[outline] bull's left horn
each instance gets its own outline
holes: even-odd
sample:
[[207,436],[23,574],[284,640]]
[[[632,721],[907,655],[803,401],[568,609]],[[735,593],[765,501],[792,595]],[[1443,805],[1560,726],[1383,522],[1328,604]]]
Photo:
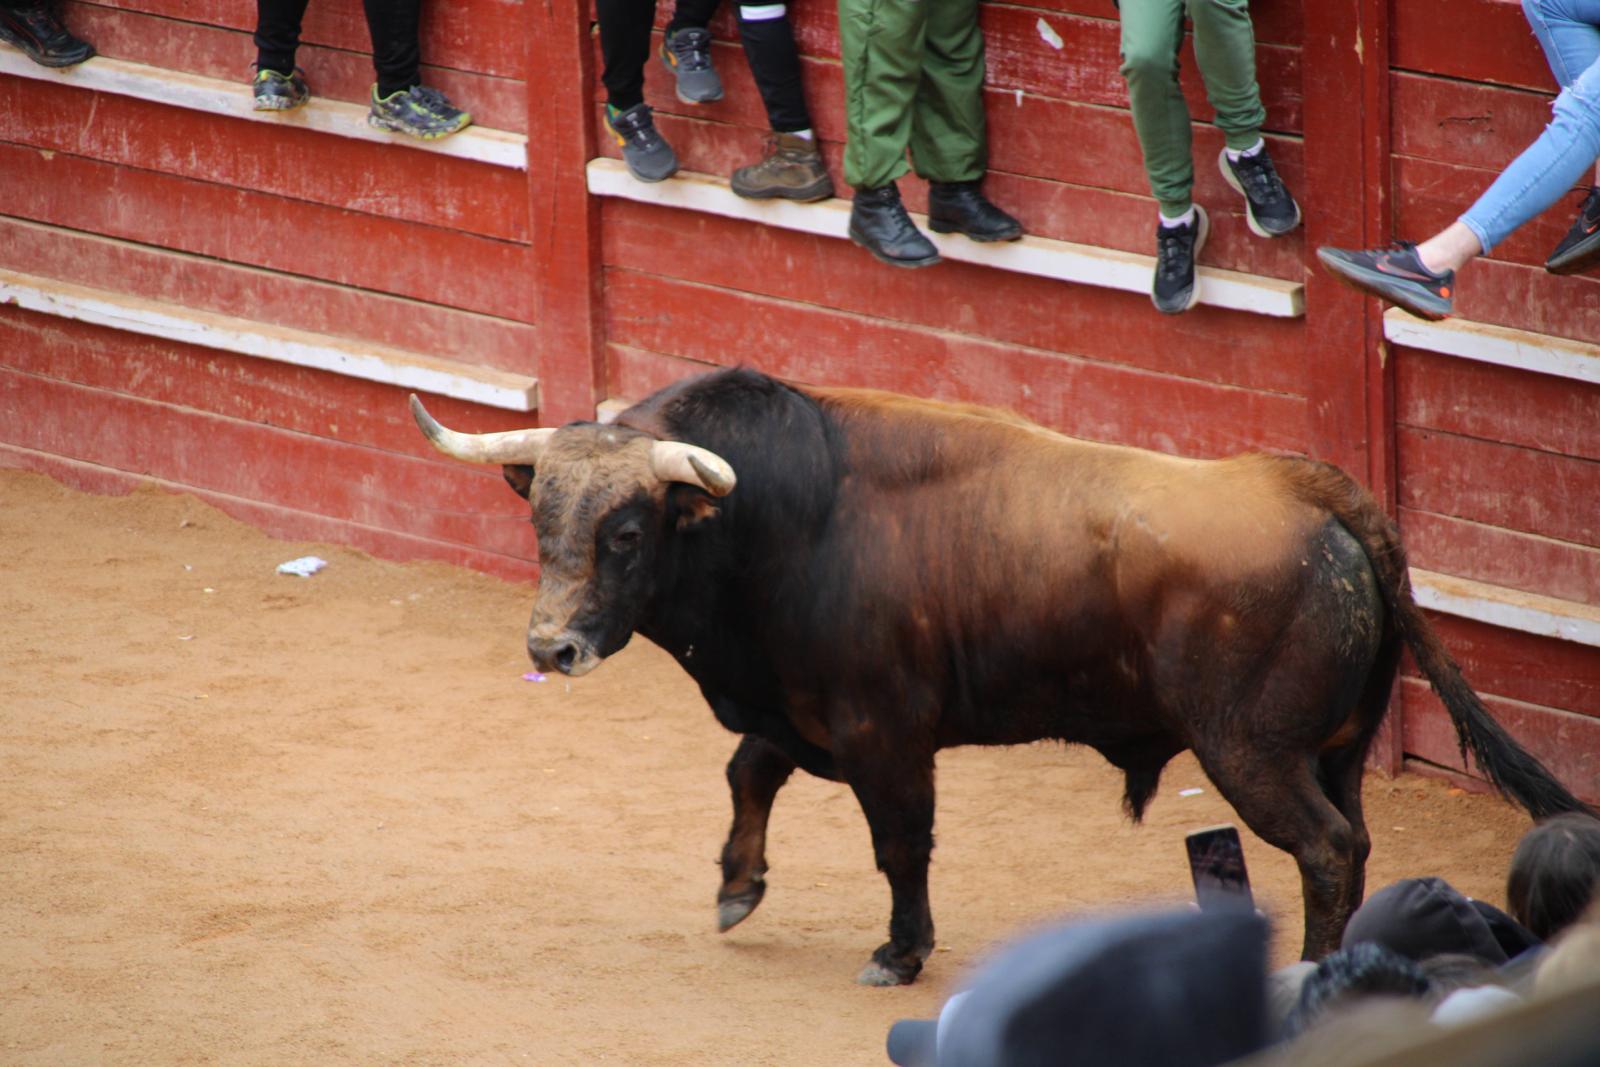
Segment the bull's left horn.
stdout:
[[462,433],[445,428],[428,413],[417,396],[410,394],[410,406],[413,416],[422,432],[439,451],[458,459],[475,462],[536,465],[538,460],[555,429],[530,429],[479,434]]
[[731,492],[737,481],[731,465],[715,453],[700,447],[676,441],[658,441],[652,446],[651,457],[652,470],[662,481],[681,482],[697,486],[714,496],[721,497]]

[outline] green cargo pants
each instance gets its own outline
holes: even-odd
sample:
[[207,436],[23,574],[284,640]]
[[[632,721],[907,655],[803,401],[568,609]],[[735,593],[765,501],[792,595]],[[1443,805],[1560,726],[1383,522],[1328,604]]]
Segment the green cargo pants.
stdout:
[[906,152],[909,147],[917,174],[932,181],[949,182],[979,180],[986,170],[986,138],[982,91],[985,70],[984,43],[977,22],[977,0],[839,0],[841,51],[845,81],[848,140],[845,155],[845,179],[854,188],[875,188],[888,184],[907,172]]
[[1255,75],[1255,44],[1248,0],[1120,0],[1122,74],[1127,81],[1132,115],[1151,187],[1163,215],[1173,218],[1186,212],[1191,204],[1193,178],[1190,115],[1178,81],[1178,53],[1182,43],[1185,11],[1192,21],[1196,62],[1228,148],[1250,148],[1259,137],[1265,116]]

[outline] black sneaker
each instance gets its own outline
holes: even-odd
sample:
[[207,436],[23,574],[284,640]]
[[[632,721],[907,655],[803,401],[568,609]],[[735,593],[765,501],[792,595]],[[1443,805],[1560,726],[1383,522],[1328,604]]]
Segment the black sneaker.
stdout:
[[375,84],[371,93],[368,122],[371,127],[403,133],[424,140],[438,139],[459,131],[471,123],[471,114],[454,106],[439,90],[419,85],[380,98]]
[[1255,154],[1232,161],[1225,148],[1219,156],[1218,167],[1228,184],[1245,198],[1247,207],[1247,225],[1256,235],[1269,238],[1283,236],[1296,228],[1302,219],[1300,209],[1278,175],[1265,147]]
[[708,29],[689,27],[680,29],[665,36],[661,50],[662,63],[675,75],[677,98],[688,105],[719,101],[724,95],[722,83],[712,63],[710,48],[712,39]]
[[623,152],[625,164],[636,179],[646,182],[658,182],[671,177],[678,170],[678,161],[672,148],[654,127],[651,110],[644,102],[622,111],[617,111],[608,104],[605,110],[605,120],[608,128]]
[[1355,251],[1326,247],[1318,248],[1317,255],[1323,265],[1336,276],[1356,288],[1386,300],[1422,318],[1436,321],[1452,314],[1454,271],[1435,274],[1423,265],[1412,242],[1400,242],[1388,249]]
[[1600,262],[1600,187],[1591,186],[1580,207],[1578,218],[1544,265],[1549,272],[1560,275],[1581,273]]
[[1196,261],[1209,235],[1209,220],[1204,208],[1195,204],[1195,221],[1183,226],[1169,227],[1158,224],[1156,235],[1157,245],[1157,260],[1153,279],[1152,298],[1155,307],[1164,314],[1178,314],[1189,310],[1199,302],[1200,292],[1196,276]]
[[14,45],[40,65],[57,68],[79,64],[95,55],[93,46],[71,34],[56,15],[50,2],[38,2],[15,8],[0,6],[0,38]]
[[270,69],[258,69],[252,83],[253,109],[259,111],[278,111],[294,109],[304,105],[311,95],[301,69],[297,68],[289,75]]

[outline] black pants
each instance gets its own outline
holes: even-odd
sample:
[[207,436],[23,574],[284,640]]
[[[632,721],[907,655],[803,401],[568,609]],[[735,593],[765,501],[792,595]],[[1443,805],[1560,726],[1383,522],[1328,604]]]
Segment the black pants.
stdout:
[[[791,132],[810,128],[812,124],[801,89],[801,68],[793,31],[784,3],[758,2],[738,5],[738,25],[742,45],[774,131]],[[622,111],[643,101],[644,65],[649,61],[655,0],[597,0],[604,70],[602,78],[610,105]],[[707,28],[720,0],[679,0],[667,32],[686,27]]]
[[[420,84],[419,31],[421,0],[364,0],[364,9],[371,39],[379,96],[385,96]],[[292,72],[307,0],[257,0],[258,18],[254,41],[258,51],[258,67],[287,74]]]

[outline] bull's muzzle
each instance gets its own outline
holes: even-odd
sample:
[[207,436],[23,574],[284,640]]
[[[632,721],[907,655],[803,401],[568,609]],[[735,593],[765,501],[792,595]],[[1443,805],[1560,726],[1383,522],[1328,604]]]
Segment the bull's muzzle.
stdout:
[[586,674],[601,662],[601,657],[596,654],[589,642],[573,632],[564,630],[552,632],[530,631],[527,641],[529,655],[536,668],[542,672],[556,671],[574,677]]

